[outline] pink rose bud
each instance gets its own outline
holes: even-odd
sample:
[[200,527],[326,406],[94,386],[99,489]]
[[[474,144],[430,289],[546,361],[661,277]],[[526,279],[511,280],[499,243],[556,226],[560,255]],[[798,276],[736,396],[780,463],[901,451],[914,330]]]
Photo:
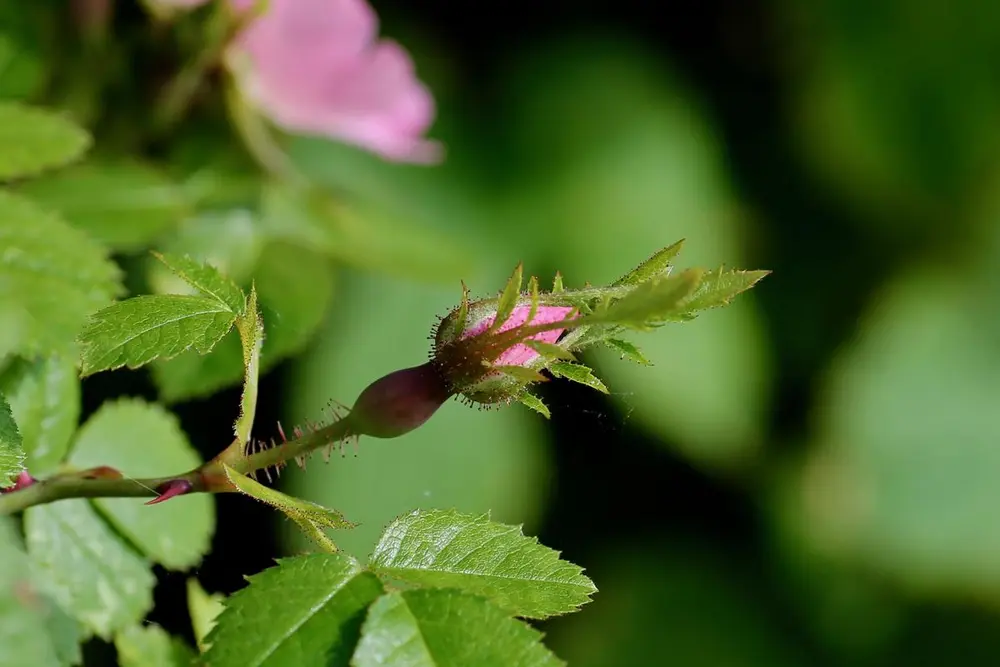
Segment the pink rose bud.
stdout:
[[556,328],[511,339],[520,327],[548,325],[570,318],[575,309],[567,306],[538,306],[532,317],[530,300],[525,298],[521,304],[515,307],[504,323],[495,330],[489,331],[496,318],[496,301],[486,301],[470,304],[465,320],[466,324],[461,332],[456,331],[460,310],[456,309],[443,320],[435,336],[435,362],[448,382],[451,392],[461,394],[472,402],[488,404],[509,402],[519,397],[531,381],[503,372],[496,367],[517,367],[538,371],[541,367],[539,353],[521,341],[532,340],[555,345],[565,328]]
[[[364,148],[392,161],[431,163],[441,159],[440,145],[423,138],[435,115],[433,97],[415,75],[413,64],[407,52],[394,42],[377,39],[377,17],[365,0],[269,0],[260,16],[253,19],[231,48],[229,61],[245,97],[276,124],[291,132],[321,135]],[[230,0],[237,11],[253,11],[256,0]]]
[[353,433],[381,438],[394,438],[409,432],[424,424],[450,396],[444,381],[432,363],[426,363],[420,366],[393,372],[372,383],[360,395],[351,411],[349,418]]

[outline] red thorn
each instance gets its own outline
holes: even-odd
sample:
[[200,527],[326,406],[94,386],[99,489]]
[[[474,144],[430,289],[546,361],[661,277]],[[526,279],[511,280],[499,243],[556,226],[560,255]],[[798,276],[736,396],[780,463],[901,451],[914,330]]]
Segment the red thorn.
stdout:
[[287,439],[280,421],[277,424],[278,431],[280,436],[282,440],[282,442],[287,442]]
[[157,491],[160,495],[156,498],[145,503],[147,505],[153,505],[190,492],[193,488],[192,484],[188,480],[180,479],[173,479],[158,487]]

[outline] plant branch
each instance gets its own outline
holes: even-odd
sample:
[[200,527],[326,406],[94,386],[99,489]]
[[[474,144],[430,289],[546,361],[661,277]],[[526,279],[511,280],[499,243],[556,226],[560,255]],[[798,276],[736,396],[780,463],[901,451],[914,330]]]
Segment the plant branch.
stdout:
[[189,472],[174,476],[138,479],[119,476],[93,477],[88,471],[59,474],[47,479],[37,481],[23,488],[0,495],[0,515],[12,514],[34,506],[71,498],[117,497],[158,497],[172,484],[186,483],[191,486],[184,493],[216,493],[237,491],[229,481],[222,467],[223,462],[245,475],[266,468],[274,467],[308,455],[321,447],[342,441],[352,434],[350,414],[334,423],[272,448],[233,460],[231,449],[226,450],[214,459]]

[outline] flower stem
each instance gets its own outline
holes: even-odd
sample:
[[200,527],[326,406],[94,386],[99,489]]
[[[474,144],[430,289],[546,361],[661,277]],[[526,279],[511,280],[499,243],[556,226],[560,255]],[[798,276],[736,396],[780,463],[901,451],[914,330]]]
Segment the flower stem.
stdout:
[[[19,490],[0,494],[0,515],[12,514],[31,507],[69,498],[120,497],[156,497],[172,482],[184,481],[190,484],[189,493],[207,492],[212,493],[233,491],[221,467],[220,456],[185,474],[165,477],[136,479],[125,477],[110,478],[106,477],[95,478],[84,473],[69,473],[56,475],[48,479],[38,481]],[[324,446],[344,440],[352,433],[350,414],[327,426],[281,445],[226,463],[243,474],[279,465],[296,458],[305,456]]]

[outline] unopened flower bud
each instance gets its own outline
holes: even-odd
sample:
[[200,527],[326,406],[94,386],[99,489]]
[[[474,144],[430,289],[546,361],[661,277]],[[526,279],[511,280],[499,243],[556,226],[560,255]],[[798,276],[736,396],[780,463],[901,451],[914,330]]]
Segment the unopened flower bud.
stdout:
[[[539,370],[539,353],[523,342],[531,340],[554,345],[566,329],[556,328],[518,336],[517,331],[556,323],[568,319],[575,309],[567,306],[532,306],[530,300],[515,307],[500,327],[492,329],[497,315],[495,299],[471,304],[465,309],[456,309],[443,320],[435,337],[435,363],[446,380],[451,391],[462,395],[472,401],[485,404],[506,403],[519,397],[530,382],[544,379],[536,373],[533,381],[530,372]],[[514,374],[510,371],[516,368],[524,369],[524,373]]]
[[432,363],[393,372],[375,381],[362,392],[355,403],[349,416],[353,434],[381,438],[394,438],[414,430],[426,422],[451,395],[443,378]]

